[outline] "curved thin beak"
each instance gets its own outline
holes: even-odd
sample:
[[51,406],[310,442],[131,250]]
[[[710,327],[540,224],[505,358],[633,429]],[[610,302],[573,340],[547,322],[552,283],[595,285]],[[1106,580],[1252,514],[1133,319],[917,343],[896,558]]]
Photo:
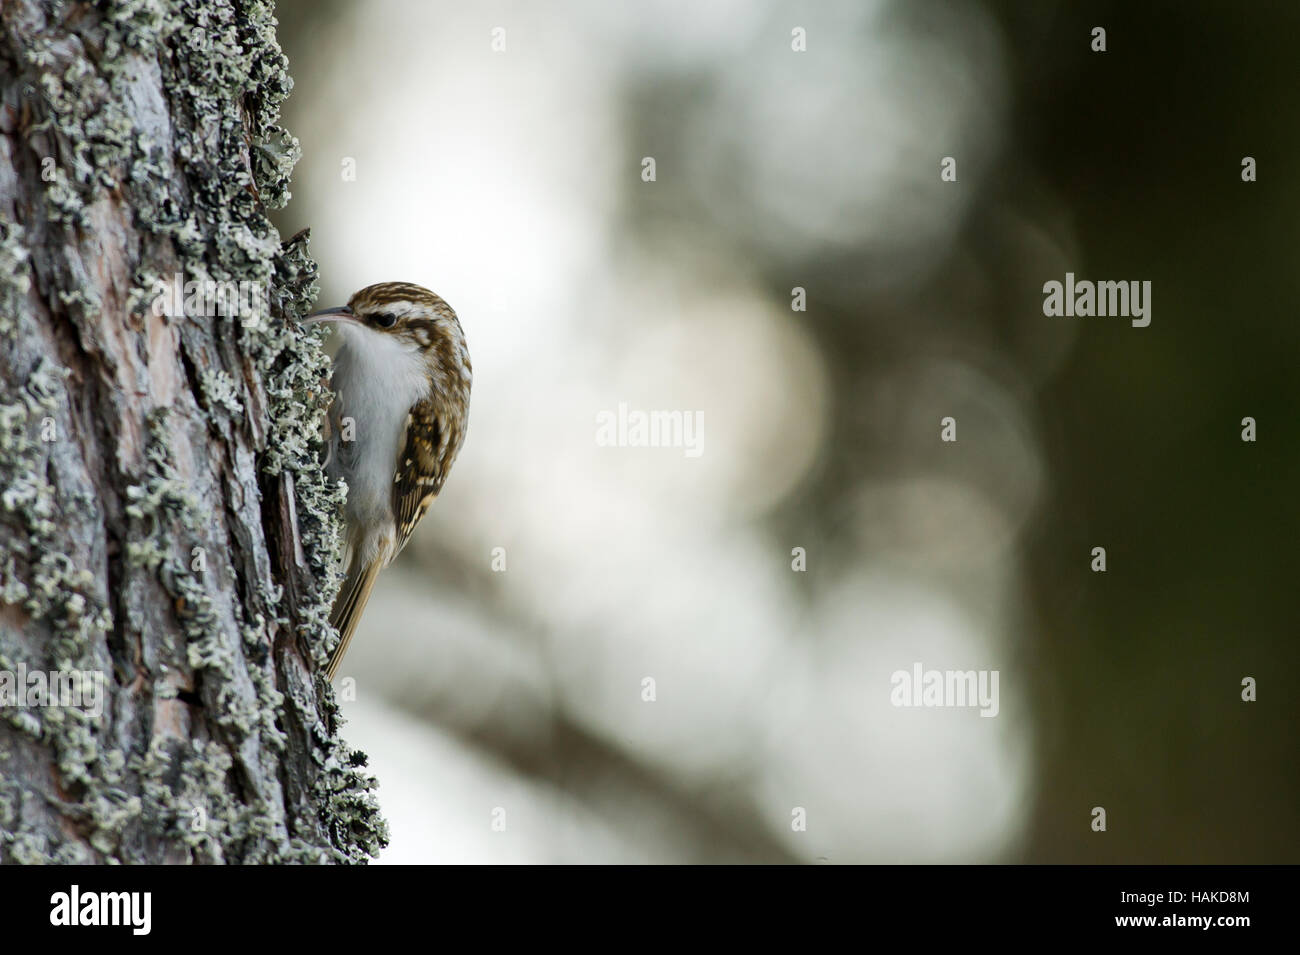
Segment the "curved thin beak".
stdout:
[[302,325],[312,325],[320,323],[337,323],[353,321],[357,321],[350,307],[344,306],[321,310],[310,314],[301,320]]

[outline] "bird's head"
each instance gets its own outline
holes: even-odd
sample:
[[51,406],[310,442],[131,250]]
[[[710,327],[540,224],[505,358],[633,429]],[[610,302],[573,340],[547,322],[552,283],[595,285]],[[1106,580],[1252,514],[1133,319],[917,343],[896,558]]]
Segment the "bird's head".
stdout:
[[467,347],[456,313],[441,297],[421,286],[409,283],[390,282],[371,285],[356,292],[344,306],[318,311],[306,317],[302,324],[332,323],[355,347],[420,355],[436,388],[468,391],[471,370]]
[[388,282],[368,286],[355,293],[344,306],[322,310],[307,316],[303,324],[329,323],[337,325],[348,334],[369,331],[421,349],[429,347],[441,335],[461,335],[457,315],[442,298],[425,288],[409,283]]

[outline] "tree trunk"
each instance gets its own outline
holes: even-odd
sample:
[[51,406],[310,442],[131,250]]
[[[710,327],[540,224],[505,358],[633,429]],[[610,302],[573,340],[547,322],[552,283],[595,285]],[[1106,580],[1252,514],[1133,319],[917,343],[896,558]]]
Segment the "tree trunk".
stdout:
[[[362,862],[387,840],[360,757],[339,742],[334,696],[317,674],[333,636],[326,623],[336,576],[340,492],[326,481],[318,461],[318,424],[327,396],[323,354],[292,322],[316,293],[304,235],[282,245],[266,214],[284,203],[298,143],[275,123],[291,84],[275,36],[271,4],[257,0],[156,0],[150,3],[0,0],[0,589],[0,862]],[[248,283],[239,302],[199,295],[204,281]]]

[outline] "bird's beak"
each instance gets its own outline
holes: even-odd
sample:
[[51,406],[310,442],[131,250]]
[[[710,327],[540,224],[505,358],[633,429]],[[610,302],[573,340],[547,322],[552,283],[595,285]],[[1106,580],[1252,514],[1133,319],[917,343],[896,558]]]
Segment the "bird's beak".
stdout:
[[310,314],[301,320],[302,325],[312,325],[320,323],[337,323],[358,321],[350,307],[344,306],[321,310]]

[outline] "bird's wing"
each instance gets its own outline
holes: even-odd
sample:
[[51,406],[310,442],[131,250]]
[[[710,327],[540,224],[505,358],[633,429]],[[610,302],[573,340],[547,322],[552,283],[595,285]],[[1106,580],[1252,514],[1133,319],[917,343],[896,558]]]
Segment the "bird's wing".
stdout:
[[447,474],[447,441],[433,401],[426,399],[414,404],[408,413],[403,446],[399,450],[393,494],[393,511],[396,523],[396,545],[393,556],[400,551],[442,487]]

